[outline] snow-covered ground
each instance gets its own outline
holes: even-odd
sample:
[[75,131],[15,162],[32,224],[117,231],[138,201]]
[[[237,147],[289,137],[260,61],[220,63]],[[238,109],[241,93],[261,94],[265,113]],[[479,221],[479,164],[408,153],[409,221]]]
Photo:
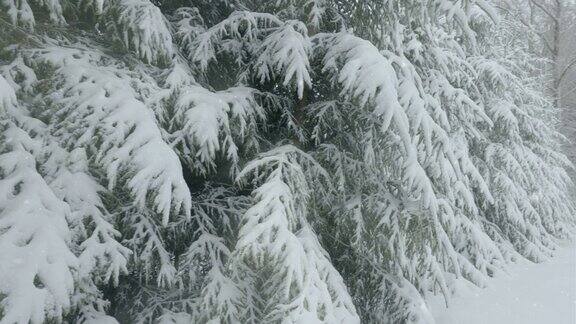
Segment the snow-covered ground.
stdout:
[[462,281],[457,282],[460,287],[458,294],[452,297],[449,308],[445,306],[443,299],[436,296],[430,298],[431,310],[437,324],[565,324],[576,324],[576,244],[567,242],[557,253],[555,257],[544,263],[536,264],[525,261],[520,262],[510,267],[509,273],[500,273],[489,281],[487,288],[478,288]]

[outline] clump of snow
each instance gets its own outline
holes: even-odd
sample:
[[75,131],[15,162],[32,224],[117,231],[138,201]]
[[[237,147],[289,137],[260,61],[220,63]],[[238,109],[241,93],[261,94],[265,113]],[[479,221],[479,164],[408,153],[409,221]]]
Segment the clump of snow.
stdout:
[[168,26],[167,20],[158,8],[151,2],[147,0],[123,0],[119,1],[111,1],[103,15],[105,18],[107,30],[113,38],[117,40],[122,44],[124,48],[133,52],[144,61],[150,63],[164,63],[171,59],[174,52],[172,41],[172,35]]

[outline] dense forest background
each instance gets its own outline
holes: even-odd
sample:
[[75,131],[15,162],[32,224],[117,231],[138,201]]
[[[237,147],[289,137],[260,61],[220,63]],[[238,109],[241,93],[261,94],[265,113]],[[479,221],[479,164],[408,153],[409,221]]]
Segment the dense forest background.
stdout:
[[449,304],[456,276],[483,287],[493,274],[521,257],[538,263],[553,255],[560,241],[573,236],[575,228],[572,166],[576,94],[574,3],[566,0],[370,0],[360,1],[292,0],[263,1],[253,0],[0,0],[0,323],[434,323],[424,297],[429,294],[443,295]]

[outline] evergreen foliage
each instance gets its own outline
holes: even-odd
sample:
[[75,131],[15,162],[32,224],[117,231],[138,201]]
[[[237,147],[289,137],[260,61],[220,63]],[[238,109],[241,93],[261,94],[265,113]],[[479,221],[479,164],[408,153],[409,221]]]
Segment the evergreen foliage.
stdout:
[[572,184],[567,172],[572,165],[560,151],[561,137],[555,132],[557,112],[539,86],[538,59],[514,41],[513,17],[500,17],[489,0],[409,0],[361,1],[297,0],[152,1],[148,0],[0,0],[0,313],[0,324],[57,322],[88,323],[434,323],[425,303],[426,294],[443,294],[448,304],[453,289],[452,277],[462,277],[481,287],[498,270],[520,257],[540,262],[551,256],[560,239],[574,235],[574,208],[569,192]]

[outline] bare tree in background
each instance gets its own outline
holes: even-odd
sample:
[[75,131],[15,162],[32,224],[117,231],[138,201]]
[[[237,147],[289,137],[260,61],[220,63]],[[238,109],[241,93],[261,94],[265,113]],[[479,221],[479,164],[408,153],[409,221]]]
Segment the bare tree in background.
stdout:
[[560,128],[568,140],[566,144],[566,152],[573,162],[576,162],[576,126],[576,67],[576,12],[575,0],[505,0],[500,3],[501,8],[510,14],[516,16],[524,32],[518,35],[527,45],[534,54],[543,58],[542,71],[548,74],[550,80],[546,86],[555,100],[555,106],[562,109],[562,119],[560,123]]
[[574,163],[576,160],[576,11],[574,1],[565,1],[566,3],[562,10],[562,15],[559,21],[560,27],[558,38],[558,52],[556,58],[556,68],[555,81],[554,85],[557,90],[557,103],[562,110],[561,130],[567,137],[569,141],[566,145],[566,153]]

